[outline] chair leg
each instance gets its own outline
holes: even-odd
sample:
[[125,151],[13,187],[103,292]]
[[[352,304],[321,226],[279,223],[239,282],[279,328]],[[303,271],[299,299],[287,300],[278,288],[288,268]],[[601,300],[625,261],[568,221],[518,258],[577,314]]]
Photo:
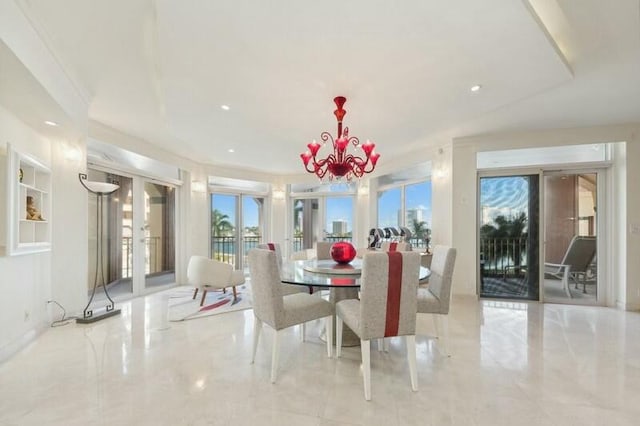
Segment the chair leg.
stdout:
[[236,286],[232,286],[233,298],[234,302],[236,300],[237,296],[237,291]]
[[[336,316],[336,357],[338,358],[341,356],[342,342],[343,325],[343,321],[340,317]],[[327,329],[327,335],[330,333]]]
[[439,318],[442,324],[441,331],[442,329],[442,335],[439,339],[439,350],[442,356],[451,357],[449,346],[449,334],[448,315],[440,315],[436,314]]
[[371,397],[370,358],[370,340],[361,340],[361,348],[362,362],[363,372],[364,388],[364,392],[365,400],[370,401]]
[[274,330],[273,346],[272,351],[272,355],[271,378],[271,384],[276,382],[277,371],[279,355],[280,331]]
[[199,290],[199,289],[197,286],[194,291],[194,293],[192,298],[194,301],[196,297]]
[[411,387],[413,391],[418,391],[417,376],[416,348],[415,339],[415,335],[409,335],[405,336],[410,375],[411,383]]
[[203,306],[206,297],[207,291],[208,290],[204,289],[202,291],[202,296],[200,304],[200,306]]
[[252,354],[251,363],[253,364],[255,361],[255,357],[259,340],[260,335],[262,328],[262,322],[259,318],[254,315],[254,324],[253,343]]
[[440,333],[441,335],[440,328],[441,328],[440,323],[440,315],[438,314],[432,314],[432,316],[434,327],[435,337],[439,339],[440,339]]
[[325,318],[326,337],[327,347],[327,354],[330,359],[333,355],[333,316],[331,315]]
[[568,298],[572,298],[572,297],[569,286],[569,268],[565,266],[562,278],[562,282],[564,290],[568,297]]

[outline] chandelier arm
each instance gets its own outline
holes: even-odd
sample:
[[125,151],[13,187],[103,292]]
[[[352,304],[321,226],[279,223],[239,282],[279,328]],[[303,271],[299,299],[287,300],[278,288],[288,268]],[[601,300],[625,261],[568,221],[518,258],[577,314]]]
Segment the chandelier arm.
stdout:
[[335,163],[336,161],[334,154],[330,154],[324,159],[317,162],[314,160],[315,171],[313,172],[322,180],[326,174],[329,170],[330,165]]
[[[354,171],[354,175],[359,178],[361,177],[366,173],[372,172],[376,168],[370,160],[368,156],[363,159],[362,157],[356,156],[351,155],[348,160],[350,165],[352,166],[352,170]],[[368,168],[366,167],[371,166]]]
[[325,131],[321,133],[321,140],[326,143],[327,141],[331,141],[332,145],[335,146],[335,142],[333,137],[330,133]]
[[351,143],[354,147],[358,147],[360,143],[359,139],[355,136],[353,136],[349,138],[349,143]]

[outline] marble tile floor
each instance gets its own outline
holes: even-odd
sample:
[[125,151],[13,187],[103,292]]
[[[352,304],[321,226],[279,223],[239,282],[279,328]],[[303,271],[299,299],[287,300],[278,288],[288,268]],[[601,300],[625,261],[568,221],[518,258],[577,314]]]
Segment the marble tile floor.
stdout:
[[393,339],[388,353],[372,352],[372,402],[363,399],[359,348],[345,348],[341,359],[327,359],[324,344],[319,339],[320,321],[307,328],[307,342],[300,341],[297,327],[287,331],[282,342],[278,383],[269,383],[272,331],[265,327],[254,366],[250,364],[252,338],[253,312],[248,310],[167,325],[163,320],[163,299],[160,293],[119,304],[123,314],[91,325],[71,324],[48,330],[24,350],[0,365],[0,425],[317,425],[637,425],[640,414],[640,314],[606,308],[502,301],[479,301],[470,297],[455,298],[450,319],[452,357],[442,356],[432,335],[432,319],[426,315],[419,318],[418,329],[425,336],[417,337],[419,392],[411,392],[404,345],[400,339]]

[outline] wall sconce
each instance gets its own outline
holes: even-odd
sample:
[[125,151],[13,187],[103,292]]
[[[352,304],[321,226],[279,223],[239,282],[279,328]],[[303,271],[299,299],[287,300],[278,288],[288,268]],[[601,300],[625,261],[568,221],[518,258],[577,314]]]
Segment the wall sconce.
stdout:
[[442,168],[438,168],[434,170],[434,177],[437,179],[441,179],[445,177],[446,177],[446,171]]
[[363,196],[369,195],[369,186],[365,184],[362,184],[358,187],[357,194]]
[[274,200],[284,200],[285,198],[285,191],[280,189],[276,189],[272,190],[272,196]]
[[82,156],[81,150],[76,147],[70,145],[66,145],[64,149],[65,150],[64,155],[65,160],[76,162],[81,160]]
[[206,186],[204,182],[200,181],[193,181],[192,180],[191,185],[192,192],[205,193],[206,193]]

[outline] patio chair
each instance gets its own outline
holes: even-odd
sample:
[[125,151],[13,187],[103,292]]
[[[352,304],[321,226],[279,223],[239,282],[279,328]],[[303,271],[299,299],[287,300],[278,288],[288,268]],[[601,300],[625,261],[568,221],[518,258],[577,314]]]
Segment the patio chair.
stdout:
[[596,236],[574,236],[569,245],[561,263],[558,264],[545,262],[545,276],[550,276],[561,280],[564,289],[568,297],[572,298],[569,286],[569,279],[574,280],[576,290],[579,283],[583,284],[583,292],[586,293],[586,276],[590,266],[596,254]]

